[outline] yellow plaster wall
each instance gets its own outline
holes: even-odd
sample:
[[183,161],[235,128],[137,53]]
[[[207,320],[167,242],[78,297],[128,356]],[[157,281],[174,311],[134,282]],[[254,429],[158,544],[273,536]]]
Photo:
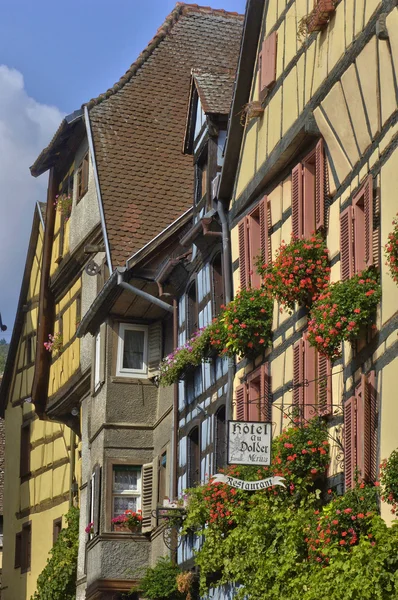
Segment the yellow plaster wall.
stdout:
[[68,291],[59,301],[56,305],[56,312],[55,333],[59,332],[59,318],[62,314],[63,328],[63,348],[62,352],[54,356],[53,362],[50,369],[49,386],[49,396],[55,394],[70,378],[80,367],[80,340],[74,337],[77,327],[77,303],[81,293],[81,279],[79,278]]
[[[4,586],[2,593],[3,600],[29,600],[35,590],[37,577],[45,566],[52,543],[53,527],[53,520],[60,517],[67,512],[69,505],[70,453],[71,431],[64,425],[48,421],[40,421],[35,415],[33,405],[22,400],[30,397],[34,367],[26,364],[26,335],[35,333],[37,325],[37,305],[40,282],[40,270],[43,242],[43,230],[40,223],[39,234],[31,271],[26,301],[28,312],[24,313],[24,322],[16,356],[16,363],[11,384],[5,418],[5,434],[6,438],[5,453],[4,522],[4,547],[2,585]],[[15,534],[21,531],[22,524],[31,520],[32,530],[32,559],[31,570],[25,574],[21,574],[19,569],[14,569],[15,542]],[[20,476],[20,461],[21,425],[27,418],[30,422],[30,465],[31,475],[21,482]],[[80,291],[80,279],[66,295],[70,298]],[[79,481],[81,464],[76,449],[76,471],[75,476]],[[79,364],[79,348],[78,343],[70,352],[77,356],[73,369]],[[72,306],[70,313],[70,323],[76,314]],[[70,337],[74,332],[71,325],[66,334]],[[34,359],[36,337],[34,337],[32,347]]]
[[[308,103],[362,32],[375,10],[380,10],[380,2],[373,0],[367,2],[356,0],[343,0],[337,5],[335,13],[327,27],[312,40],[298,39],[297,35],[300,19],[309,12],[312,4],[306,0],[297,0],[282,16],[283,20],[278,27],[276,85],[264,102],[264,115],[246,124],[233,201],[240,196],[258,169],[273,151],[280,138],[289,130]],[[398,62],[398,16],[396,8],[388,17],[390,43],[373,36],[363,49],[352,66],[335,85],[314,113],[318,126],[330,149],[337,178],[331,178],[330,185],[332,194],[351,171],[364,151],[397,107],[393,80],[393,63]],[[275,0],[269,3],[267,16],[259,43],[259,49],[263,40],[274,28],[279,11],[279,3]],[[254,69],[251,100],[258,100],[258,64]],[[300,51],[296,64],[291,63]],[[395,76],[398,71],[395,63]]]

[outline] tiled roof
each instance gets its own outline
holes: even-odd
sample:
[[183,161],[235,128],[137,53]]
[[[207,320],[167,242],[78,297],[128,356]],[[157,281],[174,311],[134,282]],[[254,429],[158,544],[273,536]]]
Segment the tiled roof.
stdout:
[[112,255],[113,267],[124,264],[126,260],[192,205],[193,193],[193,177],[192,158],[182,154],[181,147],[184,136],[186,109],[189,96],[192,68],[211,72],[219,70],[234,72],[237,63],[244,16],[220,10],[178,3],[150,43],[118,83],[105,94],[88,103],[107,231]]
[[229,69],[208,71],[196,69],[192,74],[202,107],[205,113],[228,114],[232,99],[235,76],[235,70]]

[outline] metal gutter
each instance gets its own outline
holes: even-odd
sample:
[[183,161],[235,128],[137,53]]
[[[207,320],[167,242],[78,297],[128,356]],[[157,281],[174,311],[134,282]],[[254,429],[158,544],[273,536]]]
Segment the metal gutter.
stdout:
[[139,296],[151,303],[156,305],[161,308],[169,312],[173,313],[174,311],[173,306],[166,303],[160,299],[124,281],[124,274],[117,270],[117,282],[120,287],[129,291],[134,294]]
[[109,243],[106,229],[106,225],[101,192],[96,161],[90,121],[87,107],[85,104],[84,109],[84,117],[89,147],[93,168],[97,196],[100,214],[101,224],[104,239],[105,249],[109,271],[113,272],[111,256]]

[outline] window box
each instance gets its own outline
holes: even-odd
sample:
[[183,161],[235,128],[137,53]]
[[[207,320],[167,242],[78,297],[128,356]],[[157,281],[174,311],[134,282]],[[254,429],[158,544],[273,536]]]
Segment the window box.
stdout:
[[116,375],[122,377],[131,377],[146,378],[148,374],[148,327],[140,325],[121,323],[119,327],[118,353],[117,360],[117,371]]

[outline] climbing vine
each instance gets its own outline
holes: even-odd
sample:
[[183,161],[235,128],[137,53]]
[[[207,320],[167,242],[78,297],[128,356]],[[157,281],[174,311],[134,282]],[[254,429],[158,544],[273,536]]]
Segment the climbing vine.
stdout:
[[75,600],[76,594],[76,582],[77,568],[78,546],[79,512],[77,508],[72,507],[65,516],[67,527],[62,529],[53,547],[50,551],[50,556],[44,569],[37,579],[37,589],[31,600]]

